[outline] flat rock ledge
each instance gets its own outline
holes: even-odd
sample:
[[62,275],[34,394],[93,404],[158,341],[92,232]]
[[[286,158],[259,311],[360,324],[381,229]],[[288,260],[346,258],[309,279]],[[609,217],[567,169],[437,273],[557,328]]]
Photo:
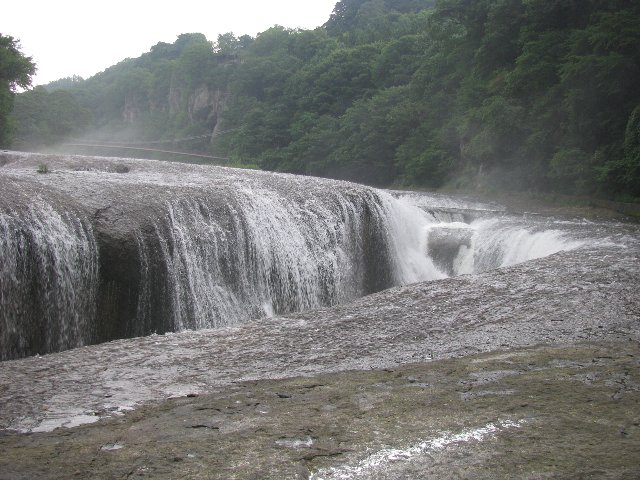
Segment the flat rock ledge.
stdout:
[[636,341],[617,341],[563,346],[541,346],[365,371],[351,371],[285,379],[244,381],[205,395],[190,394],[143,407],[116,418],[105,418],[94,424],[27,435],[4,431],[0,436],[0,479],[117,478],[278,479],[382,478],[636,478],[640,477],[640,379],[638,375],[640,349]]

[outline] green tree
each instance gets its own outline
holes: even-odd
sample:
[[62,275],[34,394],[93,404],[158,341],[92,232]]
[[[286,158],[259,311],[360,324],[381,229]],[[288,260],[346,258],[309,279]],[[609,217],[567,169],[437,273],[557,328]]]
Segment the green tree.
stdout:
[[379,92],[370,99],[358,100],[340,119],[340,128],[337,134],[339,140],[338,145],[333,154],[334,161],[327,165],[323,175],[363,182],[371,185],[384,186],[393,182],[398,175],[394,159],[396,151],[408,135],[419,123],[418,115],[407,95],[408,87],[393,87]]
[[35,64],[32,61],[31,57],[27,57],[20,52],[20,46],[19,41],[10,36],[5,36],[0,33],[0,147],[7,147],[11,139],[12,128],[10,123],[9,116],[13,108],[15,91],[19,88],[27,88],[31,85],[32,77],[36,70]]
[[635,197],[640,197],[640,104],[632,112],[629,118],[625,134],[624,151],[624,163],[622,167],[620,183],[626,187],[625,190]]
[[601,171],[601,176],[611,184],[611,188],[617,193],[622,193],[625,198],[633,198],[637,200],[640,196],[640,104],[632,112],[629,117],[625,131],[625,135],[622,153],[611,157],[604,165]]
[[355,24],[359,9],[368,1],[366,0],[339,0],[336,4],[330,18],[324,26],[331,35],[340,35],[341,33],[348,32]]
[[236,55],[240,47],[240,40],[231,32],[223,34],[219,34],[215,46],[215,52],[225,55]]
[[399,86],[408,84],[424,60],[421,55],[425,48],[426,39],[420,35],[407,35],[392,40],[385,45],[373,66],[374,80],[376,84],[385,87]]
[[336,49],[316,63],[312,63],[301,70],[292,83],[295,87],[290,92],[297,97],[300,108],[319,114],[341,115],[357,100],[369,96],[375,91],[372,70],[374,62],[379,52],[377,47],[372,45],[365,45],[361,47]]
[[80,106],[77,98],[67,90],[56,90],[49,93],[45,87],[40,86],[16,96],[15,109],[12,117],[16,128],[16,132],[13,144],[17,149],[34,149],[59,142],[72,136],[81,134],[90,123],[90,113]]
[[185,84],[189,87],[196,87],[206,82],[207,77],[212,69],[214,59],[214,55],[213,45],[205,39],[204,41],[191,43],[185,46],[180,55],[177,61],[178,68],[177,72],[184,78]]

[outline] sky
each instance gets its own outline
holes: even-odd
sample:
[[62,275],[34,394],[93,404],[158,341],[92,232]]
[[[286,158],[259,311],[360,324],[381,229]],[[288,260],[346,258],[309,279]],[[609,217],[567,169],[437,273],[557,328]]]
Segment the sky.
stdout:
[[33,79],[33,86],[40,85],[62,78],[77,75],[87,78],[125,59],[138,57],[159,42],[173,43],[180,33],[201,33],[214,42],[219,34],[233,32],[237,37],[246,34],[253,36],[275,25],[291,28],[310,29],[325,24],[338,0],[182,0],[178,1],[114,0],[99,3],[86,0],[15,0],[4,3],[0,20],[0,33],[19,39],[22,53],[33,58],[38,70]]

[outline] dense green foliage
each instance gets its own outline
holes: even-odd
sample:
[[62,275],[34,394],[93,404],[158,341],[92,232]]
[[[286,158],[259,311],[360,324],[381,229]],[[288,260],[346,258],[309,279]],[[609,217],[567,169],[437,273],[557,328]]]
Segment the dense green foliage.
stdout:
[[[438,187],[449,181],[462,188],[497,188],[562,191],[567,193],[639,196],[640,192],[639,154],[640,150],[640,5],[635,2],[616,1],[518,0],[441,0],[431,9],[424,9],[428,2],[342,0],[324,29],[314,32],[318,53],[306,62],[295,57],[296,46],[305,37],[299,32],[274,31],[264,33],[281,35],[279,51],[271,50],[271,63],[287,58],[285,77],[252,89],[239,89],[229,111],[228,126],[239,130],[225,140],[232,155],[250,156],[264,168],[344,178],[380,185],[395,183]],[[247,62],[238,69],[237,78],[263,77],[256,59],[266,57],[253,49],[263,41],[260,35],[247,52]]]
[[12,37],[0,34],[0,147],[6,147],[9,143],[11,138],[12,128],[9,115],[13,108],[15,91],[18,87],[25,88],[31,85],[31,78],[35,71],[35,66],[29,57],[25,57],[20,51],[19,42]]
[[[212,44],[199,34],[182,35],[173,45],[159,44],[139,59],[129,59],[88,80],[71,79],[58,85],[76,98],[49,98],[46,103],[62,110],[54,118],[70,119],[55,129],[41,122],[38,135],[73,133],[75,126],[118,127],[150,140],[172,140],[214,132],[213,139],[180,147],[216,153],[234,162],[256,164],[265,169],[342,178],[378,185],[441,186],[547,191],[625,198],[640,197],[640,1],[624,0],[340,0],[327,24],[313,31],[291,30],[276,26],[253,38],[222,35]],[[193,97],[202,86],[225,93],[224,115],[195,114]],[[33,125],[19,121],[25,132],[34,131]],[[44,95],[35,90],[20,96]]]

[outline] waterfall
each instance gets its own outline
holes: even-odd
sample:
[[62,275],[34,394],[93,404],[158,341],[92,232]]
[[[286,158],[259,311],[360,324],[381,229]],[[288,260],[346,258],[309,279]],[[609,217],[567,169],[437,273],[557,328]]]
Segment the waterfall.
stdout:
[[0,212],[0,340],[0,357],[5,359],[36,352],[45,353],[83,345],[91,341],[96,305],[95,299],[98,280],[98,259],[97,248],[91,227],[86,220],[70,211],[59,212],[43,199],[37,198],[26,209]]
[[[12,156],[0,170],[5,195],[0,199],[0,353],[2,359],[60,350],[118,338],[192,329],[214,328],[239,324],[256,318],[336,305],[389,287],[497,268],[579,246],[562,232],[536,222],[515,219],[490,206],[438,195],[405,194],[377,190],[349,183],[307,177],[150,161],[80,157],[46,157],[55,174],[37,175],[38,155]],[[477,208],[483,215],[469,214]]]
[[[442,276],[420,249],[420,227],[415,215],[422,216],[419,209],[408,206],[399,209],[396,201],[382,192],[363,190],[359,195],[347,194],[338,190],[327,192],[321,197],[310,197],[302,201],[284,196],[274,189],[239,188],[223,207],[207,196],[167,201],[165,217],[154,225],[154,235],[148,242],[157,242],[166,270],[164,289],[168,292],[171,306],[171,320],[175,330],[210,328],[241,323],[250,319],[338,304],[394,285]],[[151,277],[143,274],[141,292],[149,292]],[[151,247],[141,244],[141,258],[145,258]]]
[[499,218],[481,219],[466,223],[455,221],[436,223],[426,226],[426,254],[446,276],[479,273],[493,269],[500,268],[551,255],[561,251],[571,250],[582,246],[586,242],[571,239],[563,231],[547,228],[540,230],[540,225],[530,224],[522,224],[512,218]]
[[383,201],[383,217],[387,225],[388,230],[391,258],[394,265],[394,285],[403,285],[421,281],[445,278],[447,274],[434,263],[433,259],[427,252],[427,238],[426,233],[440,221],[432,213],[423,211],[405,198],[396,199],[385,193],[382,197]]
[[584,245],[583,241],[573,240],[567,236],[565,232],[544,226],[542,230],[540,225],[523,224],[516,222],[508,222],[497,218],[474,221],[471,225],[476,233],[474,241],[475,249],[474,261],[475,260],[474,272],[480,272],[512,265],[534,259],[545,257],[561,251],[571,250]]

